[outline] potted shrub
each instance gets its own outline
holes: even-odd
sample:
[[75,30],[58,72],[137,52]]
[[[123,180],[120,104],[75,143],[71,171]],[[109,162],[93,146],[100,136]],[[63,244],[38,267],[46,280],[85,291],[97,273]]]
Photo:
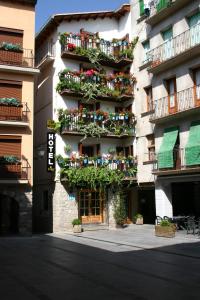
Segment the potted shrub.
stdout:
[[143,225],[143,216],[142,215],[138,213],[138,215],[137,213],[134,217],[135,223],[137,225]]
[[171,237],[175,237],[176,228],[175,224],[174,224],[167,220],[162,220],[159,225],[155,225],[155,235],[159,237],[165,237],[169,238]]
[[114,218],[116,222],[117,227],[123,227],[124,223],[125,225],[126,215],[126,210],[124,198],[122,193],[121,193],[117,195],[117,199],[118,198],[115,204],[114,211]]
[[76,233],[81,233],[82,232],[81,221],[81,220],[77,218],[78,219],[74,219],[72,222],[73,228],[73,232]]

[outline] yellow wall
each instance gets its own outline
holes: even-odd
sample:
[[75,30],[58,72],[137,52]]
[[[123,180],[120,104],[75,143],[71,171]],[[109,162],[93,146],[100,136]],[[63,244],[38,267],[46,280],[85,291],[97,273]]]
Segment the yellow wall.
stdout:
[[0,27],[4,27],[22,30],[24,31],[23,48],[30,49],[34,50],[34,45],[35,23],[35,11],[34,7],[17,3],[11,3],[8,1],[0,1]]

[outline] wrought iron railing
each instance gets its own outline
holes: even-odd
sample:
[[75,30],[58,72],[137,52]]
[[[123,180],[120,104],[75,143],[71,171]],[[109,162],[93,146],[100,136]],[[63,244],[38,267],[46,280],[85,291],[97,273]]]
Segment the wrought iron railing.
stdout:
[[20,103],[22,104],[18,106],[0,105],[0,121],[12,121],[27,122],[28,120],[28,115],[29,111],[27,103],[26,102],[24,103]]
[[[160,98],[160,99],[154,101],[154,111],[151,116],[150,119],[151,121],[162,118],[166,117],[173,114],[189,110],[200,106],[200,85],[198,85],[178,92],[169,96]],[[173,107],[171,107],[172,102],[173,103]]]
[[147,52],[147,56],[148,60],[152,62],[151,67],[151,68],[155,67],[168,60],[179,55],[179,54],[183,53],[192,48],[198,45],[200,45],[200,24],[196,24],[198,25],[193,26],[189,29],[175,37],[170,39],[154,49],[151,50]]
[[[75,37],[71,36],[73,37],[68,36],[67,38],[66,36],[65,43],[61,45],[61,53],[67,52],[74,53],[78,53],[74,50],[77,48],[81,48],[85,50],[92,49],[98,49],[107,56],[111,58],[117,59],[124,58],[132,59],[132,53],[127,51],[129,49],[131,50],[132,45],[128,41],[124,41],[118,42],[117,43],[104,40],[99,38],[100,39],[94,38],[96,39],[89,39],[85,40],[78,36]],[[85,55],[80,53],[79,55]]]
[[0,50],[0,64],[7,65],[17,66],[24,67],[33,68],[34,66],[34,57],[33,50],[29,49],[22,49],[22,52],[18,52],[1,49]]
[[97,126],[102,128],[103,129],[107,130],[107,135],[114,135],[118,136],[123,135],[133,135],[135,131],[134,118],[133,116],[124,115],[116,114],[111,114],[112,116],[107,115],[107,116],[100,114],[92,114],[94,113],[86,114],[82,113],[78,113],[76,114],[68,114],[63,117],[61,121],[61,134],[68,133],[72,132],[71,133],[75,132],[80,133],[82,132],[82,128],[92,123],[96,124]]
[[186,152],[185,148],[177,148],[175,147],[173,151],[173,161],[171,166],[169,167],[163,167],[159,166],[159,159],[161,159],[165,161],[165,156],[167,162],[169,159],[169,154],[161,153],[159,154],[158,152],[155,156],[155,160],[153,166],[153,172],[160,171],[164,171],[173,170],[171,171],[180,170],[187,170],[190,168],[200,168],[200,165],[198,161],[196,162],[192,165],[187,165],[187,161],[189,158],[190,157],[188,153],[186,156]]
[[55,56],[55,44],[51,43],[46,43],[45,45],[37,50],[36,55],[35,62],[36,66],[37,66],[46,59],[49,58],[54,58]]
[[30,165],[28,162],[28,160],[22,157],[23,158],[19,158],[19,162],[15,163],[1,163],[0,166],[0,180],[22,180],[29,180],[30,178]]

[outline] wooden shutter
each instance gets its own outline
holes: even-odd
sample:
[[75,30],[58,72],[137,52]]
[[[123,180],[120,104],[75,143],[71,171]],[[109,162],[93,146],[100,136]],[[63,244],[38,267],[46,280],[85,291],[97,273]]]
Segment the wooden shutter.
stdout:
[[78,145],[78,149],[79,155],[82,155],[83,153],[83,147],[82,143],[79,143]]
[[10,81],[0,80],[0,98],[12,98],[12,97],[17,99],[20,100],[22,99],[22,86],[21,82]]
[[0,43],[5,42],[9,43],[18,44],[22,47],[23,45],[23,31],[19,30],[3,28],[0,28]]
[[0,136],[0,156],[12,155],[14,156],[21,157],[21,137],[9,136]]

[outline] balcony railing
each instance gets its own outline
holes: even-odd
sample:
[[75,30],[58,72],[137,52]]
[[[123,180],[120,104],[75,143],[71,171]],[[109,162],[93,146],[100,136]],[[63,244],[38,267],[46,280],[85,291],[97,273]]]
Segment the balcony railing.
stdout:
[[155,100],[154,105],[154,111],[150,118],[150,121],[154,121],[158,119],[164,118],[168,116],[172,115],[192,109],[200,107],[200,85],[199,85],[181,91],[166,97],[160,98],[162,99]]
[[[115,60],[117,61],[121,59],[127,59],[132,60],[133,58],[133,53],[132,55],[133,49],[132,44],[127,41],[128,40],[124,40],[113,42],[108,41],[96,37],[87,39],[84,38],[79,35],[72,34],[70,35],[65,37],[65,39],[61,45],[61,55],[62,55],[67,52],[67,53],[72,54],[83,56],[87,56],[86,51],[83,50],[96,49],[97,49],[106,56],[104,58],[102,54],[102,60]],[[77,49],[82,49],[82,51],[77,51]]]
[[[185,148],[177,148],[179,149],[174,149],[173,154],[173,165],[170,167],[160,168],[159,165],[158,161],[159,159],[159,154],[156,154],[156,160],[153,165],[153,170],[152,172],[156,174],[157,173],[167,173],[167,174],[171,172],[174,173],[176,173],[180,171],[185,171],[185,172],[193,170],[194,171],[200,171],[200,165],[197,161],[196,165],[188,165],[187,167],[186,159],[186,155]],[[162,155],[162,160],[165,159],[165,156],[163,152]],[[169,156],[167,156],[166,159],[169,160]]]
[[[59,119],[61,123],[61,134],[73,133],[77,133],[84,134],[83,128],[85,128],[92,123],[105,130],[104,134],[110,136],[110,135],[119,136],[125,136],[129,135],[130,136],[134,135],[135,129],[134,120],[133,114],[129,113],[125,114],[109,113],[111,114],[101,112],[99,115],[98,112],[91,112],[86,114],[84,113],[78,113],[64,114]],[[92,132],[91,135],[92,137]]]
[[51,43],[46,43],[44,46],[38,49],[37,49],[35,62],[36,66],[40,65],[42,62],[49,58],[55,58],[55,45]]
[[151,65],[150,69],[156,67],[164,62],[181,54],[198,45],[200,45],[200,24],[197,24],[188,30],[173,38],[165,42],[161,45],[154,49],[147,52],[147,56],[149,61],[151,61]]
[[24,67],[33,68],[34,66],[34,59],[33,50],[29,49],[22,49],[22,52],[17,52],[1,49],[0,50],[0,65],[8,65]]
[[81,72],[75,72],[68,70],[60,73],[59,75],[60,81],[57,86],[57,91],[62,94],[67,93],[72,93],[78,96],[82,95],[84,98],[89,93],[88,89],[92,89],[92,87],[84,88],[85,84],[92,84],[96,87],[93,93],[93,97],[98,98],[133,98],[133,83],[135,80],[135,78],[123,73],[107,75],[101,74],[93,70],[89,70],[85,72],[79,73]]
[[0,180],[29,180],[30,178],[30,166],[27,159],[22,158],[21,157],[17,163],[0,163]]
[[[59,164],[61,168],[82,168],[90,166],[93,166],[97,168],[102,167],[106,167],[110,169],[111,170],[118,170],[124,173],[126,178],[127,177],[135,177],[136,173],[137,161],[132,157],[131,156],[127,157],[119,157],[113,158],[109,155],[104,155],[106,156],[89,157],[85,156],[80,156],[77,158],[65,158],[63,161],[63,158],[58,159],[58,166]],[[136,172],[132,172],[133,168]]]
[[21,103],[21,105],[19,106],[14,106],[4,105],[0,104],[0,121],[10,121],[27,122],[28,120],[28,114],[29,110],[26,101],[25,103]]

